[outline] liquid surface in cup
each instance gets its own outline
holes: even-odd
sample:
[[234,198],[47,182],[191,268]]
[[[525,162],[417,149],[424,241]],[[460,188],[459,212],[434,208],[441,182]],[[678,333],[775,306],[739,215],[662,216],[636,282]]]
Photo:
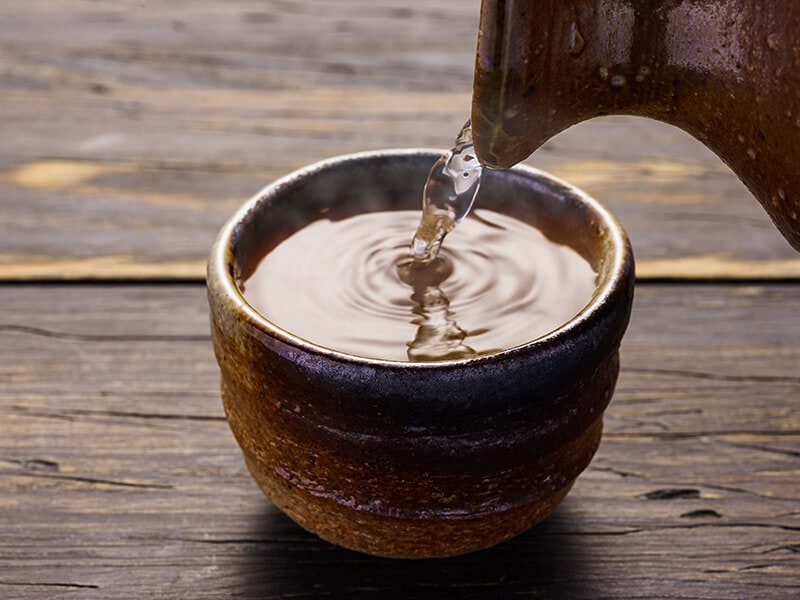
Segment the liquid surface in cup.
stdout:
[[339,221],[317,220],[283,241],[263,258],[251,276],[241,285],[245,298],[258,312],[283,329],[316,344],[353,355],[395,361],[436,361],[464,359],[518,346],[545,335],[573,318],[590,300],[596,288],[596,272],[575,250],[552,242],[534,227],[508,216],[485,210],[477,210],[451,233],[437,257],[426,262],[411,259],[408,248],[408,234],[419,220],[419,211],[392,211],[367,213]]

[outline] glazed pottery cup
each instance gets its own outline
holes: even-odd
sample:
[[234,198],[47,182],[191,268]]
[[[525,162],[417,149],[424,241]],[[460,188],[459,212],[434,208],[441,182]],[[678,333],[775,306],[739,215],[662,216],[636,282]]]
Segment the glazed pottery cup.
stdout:
[[338,219],[373,210],[418,209],[427,172],[441,153],[415,150],[374,152],[334,158],[297,171],[269,186],[245,204],[222,229],[211,252],[207,278],[214,348],[221,372],[221,394],[227,418],[253,477],[272,502],[303,527],[338,545],[375,555],[414,558],[451,556],[485,548],[517,535],[550,514],[591,459],[600,443],[603,413],[612,395],[619,369],[618,348],[628,322],[633,294],[633,260],[628,239],[616,220],[594,200],[568,184],[531,168],[484,172],[479,206],[526,221],[541,230],[550,240],[570,246],[588,260],[598,274],[596,292],[584,309],[561,327],[524,345],[476,358],[426,363],[398,362],[360,357],[310,343],[266,319],[250,306],[238,286],[266,251],[305,225],[324,216]]

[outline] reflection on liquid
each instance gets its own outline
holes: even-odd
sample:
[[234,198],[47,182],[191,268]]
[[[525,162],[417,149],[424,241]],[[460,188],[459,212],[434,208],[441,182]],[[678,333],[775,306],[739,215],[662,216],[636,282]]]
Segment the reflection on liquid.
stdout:
[[440,286],[452,273],[453,267],[448,257],[438,256],[430,262],[403,260],[398,266],[398,275],[412,290],[411,300],[415,303],[412,311],[416,316],[411,322],[418,326],[415,338],[408,343],[408,357],[410,361],[455,360],[467,358],[477,355],[476,351],[463,342],[469,334],[457,324],[454,312],[450,308],[450,302]]

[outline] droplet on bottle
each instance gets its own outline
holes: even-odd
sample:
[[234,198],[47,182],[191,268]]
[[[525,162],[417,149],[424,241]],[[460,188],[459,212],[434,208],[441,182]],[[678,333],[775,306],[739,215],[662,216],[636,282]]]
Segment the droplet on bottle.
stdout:
[[776,50],[779,46],[779,38],[776,33],[772,33],[767,36],[767,43],[768,47],[772,50]]
[[606,80],[608,79],[609,75],[609,71],[607,67],[603,66],[600,66],[598,70],[599,76],[600,74],[601,79]]
[[752,160],[755,160],[756,158],[756,154],[753,148],[752,147],[748,147],[747,152],[748,157]]
[[626,79],[624,75],[617,74],[611,77],[610,82],[611,87],[624,87],[626,83]]
[[570,26],[568,37],[568,47],[570,54],[578,56],[582,51],[584,49],[585,43],[584,39],[578,28],[577,23],[573,22]]

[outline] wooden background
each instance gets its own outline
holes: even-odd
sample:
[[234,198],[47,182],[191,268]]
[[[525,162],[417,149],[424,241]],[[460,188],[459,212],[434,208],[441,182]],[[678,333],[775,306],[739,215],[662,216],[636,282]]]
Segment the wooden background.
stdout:
[[607,416],[603,444],[594,461],[550,520],[494,550],[442,561],[407,562],[376,559],[334,548],[299,529],[269,504],[248,476],[221,411],[202,280],[205,260],[215,233],[237,205],[273,179],[309,162],[342,153],[385,147],[447,146],[468,114],[479,0],[433,4],[419,0],[245,0],[217,1],[0,0],[0,598],[493,598],[800,598],[800,411],[800,256],[790,249],[743,186],[713,155],[682,132],[658,123],[615,116],[577,126],[550,142],[528,162],[576,183],[610,207],[628,230],[635,248],[639,283],[631,326],[624,343],[620,384]]

